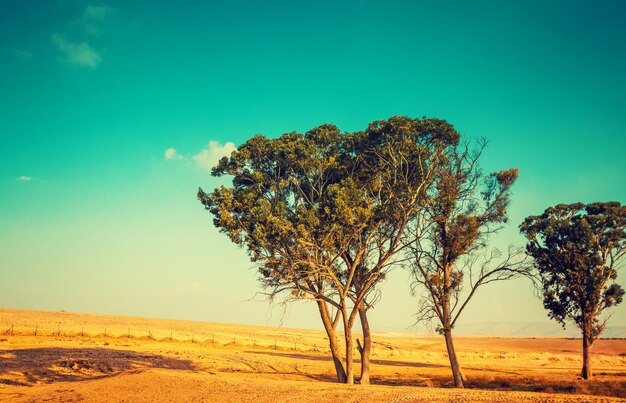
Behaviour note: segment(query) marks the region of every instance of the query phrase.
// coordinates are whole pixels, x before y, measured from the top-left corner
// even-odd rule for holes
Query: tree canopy
[[[511,188],[518,177],[518,169],[512,168],[486,175],[479,167],[479,159],[486,145],[482,140],[473,151],[467,141],[449,149],[441,161],[435,181],[425,196],[417,217],[408,234],[414,279],[414,288],[421,296],[417,317],[418,321],[430,322],[434,318],[437,323],[437,329],[445,338],[455,385],[463,388],[464,378],[455,351],[452,336],[452,331],[458,319],[479,287],[495,281],[506,280],[526,274],[528,269],[522,251],[511,247],[506,257],[501,258],[499,251],[493,250],[484,255],[488,236],[496,232],[507,219],[507,210],[510,199]],[[464,284],[468,289],[464,294]]]
[[[362,132],[342,134],[334,125],[322,125],[303,134],[287,133],[275,139],[257,135],[238,148],[229,158],[223,158],[211,173],[215,176],[233,175],[232,187],[221,186],[209,194],[199,189],[198,198],[214,216],[214,224],[234,242],[246,248],[252,261],[258,263],[261,282],[272,297],[288,291],[291,298],[308,298],[316,301],[333,351],[333,333],[339,319],[343,322],[346,344],[346,381],[352,382],[352,342],[351,329],[358,312],[362,323],[366,320],[366,310],[375,302],[372,294],[403,246],[402,239],[407,225],[419,209],[421,200],[435,178],[439,162],[448,147],[458,145],[459,135],[447,122],[437,119],[413,119],[405,117],[393,117],[387,120],[373,122]],[[337,316],[328,319],[328,306],[336,308]],[[340,381],[342,372],[333,353]],[[362,372],[361,381],[367,382],[368,374]],[[365,323],[363,333],[370,332]]]
[[[548,310],[548,315],[563,325],[570,321],[581,329],[583,336],[583,367],[582,376],[586,379],[591,376],[588,354],[588,349],[605,328],[608,318],[602,318],[602,314],[605,310],[622,302],[624,291],[615,281],[620,263],[626,252],[626,207],[617,202],[581,204],[562,204],[546,209],[542,215],[527,217],[520,227],[521,232],[528,238],[527,253],[532,257],[542,285],[544,307]]]

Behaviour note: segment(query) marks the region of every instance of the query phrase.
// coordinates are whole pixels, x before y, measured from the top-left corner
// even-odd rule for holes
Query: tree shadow
[[[417,368],[441,368],[446,367],[446,365],[425,363],[421,362],[399,361],[393,360],[389,360],[373,359],[369,361],[373,364],[389,366],[414,367]],[[360,362],[360,360],[355,360],[355,362]]]
[[[293,353],[289,353],[266,351],[254,351],[246,351],[246,353],[250,353],[254,354],[275,356],[287,358],[300,359],[304,359],[316,361],[332,361],[332,358],[329,356],[322,356],[305,354]]]
[[[418,362],[399,361],[391,360],[374,359],[369,362],[378,365],[397,366],[406,367],[429,368],[439,368],[446,367],[446,365],[424,363]],[[269,355],[297,359],[305,359],[317,361],[332,361],[331,356],[323,356],[294,353],[288,353],[264,351],[247,351],[248,353]],[[355,357],[354,362],[356,364],[360,364],[360,359]]]
[[[138,372],[148,368],[157,368],[190,371],[199,370],[191,360],[184,360],[126,350],[121,350],[101,348],[35,348],[29,349],[0,350],[0,383],[8,385],[23,386],[31,386],[38,383],[69,382],[102,378],[127,373]]]

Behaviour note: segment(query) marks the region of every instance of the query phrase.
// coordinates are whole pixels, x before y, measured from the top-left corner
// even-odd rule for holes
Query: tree
[[[366,311],[373,306],[377,299],[377,286],[384,279],[389,268],[398,262],[397,256],[406,246],[402,241],[409,222],[414,219],[420,207],[420,202],[433,182],[441,158],[447,149],[456,145],[459,138],[458,134],[450,124],[441,119],[414,119],[398,116],[370,123],[365,131],[348,135],[344,150],[351,160],[350,177],[358,189],[362,189],[370,207],[369,218],[360,231],[342,240],[343,248],[341,274],[337,287],[345,292],[352,305],[349,309],[342,300],[342,306],[346,344],[346,361],[350,378],[352,346],[351,328],[358,313],[362,325],[363,343],[357,346],[361,356],[361,384],[369,384],[369,357],[371,350],[371,335]]]
[[[337,222],[331,209],[326,208],[328,192],[337,192],[344,174],[337,154],[341,134],[333,125],[324,125],[305,134],[287,133],[276,139],[269,139],[258,134],[242,145],[228,158],[224,157],[212,171],[213,176],[233,175],[232,187],[221,186],[209,194],[199,189],[198,198],[213,215],[215,226],[228,235],[233,242],[246,248],[252,261],[259,264],[260,281],[270,297],[285,293],[291,298],[298,299],[310,298],[316,302],[328,339],[339,382],[347,382],[335,329],[339,319],[339,305],[334,299],[337,294],[331,280],[339,253],[335,247],[336,232],[356,230],[363,219],[357,207],[350,211],[350,204],[345,204],[343,219]],[[338,309],[335,318],[331,317],[329,305]]]
[[[437,331],[444,336],[455,386],[463,388],[465,380],[454,347],[452,332],[458,319],[479,287],[496,281],[507,280],[527,273],[522,251],[510,247],[504,259],[498,250],[486,251],[488,235],[495,233],[507,219],[506,213],[510,198],[510,190],[518,176],[518,170],[514,168],[486,175],[478,168],[478,161],[487,143],[483,140],[476,151],[471,151],[467,143],[461,144],[450,151],[442,162],[434,185],[422,203],[423,207],[419,212],[408,238],[411,248],[414,289],[422,291],[417,320],[429,322],[434,319],[438,321]],[[464,283],[469,287],[468,292],[462,294]]]
[[[548,316],[564,326],[568,320],[572,322],[582,331],[583,361],[581,375],[583,379],[591,379],[590,350],[594,342],[600,335],[608,322],[608,317],[601,318],[605,310],[622,302],[624,291],[615,281],[620,263],[626,252],[626,207],[617,202],[586,204],[580,203],[562,204],[546,209],[542,215],[527,217],[520,227],[520,231],[528,238],[527,252],[534,260],[534,265],[541,282],[544,306],[548,311]]]
[[[376,301],[376,289],[401,248],[401,240],[408,222],[415,216],[420,200],[434,179],[434,173],[444,149],[458,142],[458,135],[447,122],[435,119],[414,119],[393,116],[390,120],[373,122],[366,131],[342,135],[334,125],[323,125],[304,134],[288,133],[276,139],[255,136],[236,150],[229,158],[224,158],[212,172],[214,176],[233,175],[233,187],[221,187],[208,194],[199,189],[198,198],[214,216],[214,224],[236,243],[246,247],[252,261],[259,264],[262,283],[272,297],[286,293],[292,298],[316,300],[327,335],[339,382],[354,383],[352,326],[358,314],[363,328],[364,342],[360,349],[362,361],[360,383],[369,383],[369,356],[371,341],[367,311]],[[335,330],[340,319],[343,325],[345,344],[345,369],[342,365]],[[329,306],[336,308],[336,316],[331,319]]]

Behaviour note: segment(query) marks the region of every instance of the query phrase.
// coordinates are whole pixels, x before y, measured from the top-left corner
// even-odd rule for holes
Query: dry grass
[[[27,400],[50,396],[57,400],[186,400],[269,401],[372,400],[431,401],[463,400],[508,401],[590,401],[593,395],[626,399],[626,340],[600,340],[593,348],[594,381],[578,380],[581,362],[579,340],[559,339],[461,338],[456,342],[461,362],[468,380],[466,391],[452,389],[444,342],[439,337],[417,338],[404,335],[375,334],[372,361],[372,387],[335,385],[333,367],[328,355],[324,333],[319,331],[114,316],[0,309],[0,399]]]

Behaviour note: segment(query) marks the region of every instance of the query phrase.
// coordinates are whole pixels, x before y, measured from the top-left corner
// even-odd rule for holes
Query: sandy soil
[[[559,339],[461,338],[456,342],[468,384],[466,391],[452,389],[444,342],[439,337],[417,338],[405,335],[375,334],[372,361],[372,386],[336,384],[323,333],[319,331],[210,323],[53,312],[0,309],[0,400],[19,401],[297,401],[399,401],[615,401],[626,396],[626,340],[599,340],[593,350],[594,381],[586,382],[578,379],[580,364],[580,341]]]

